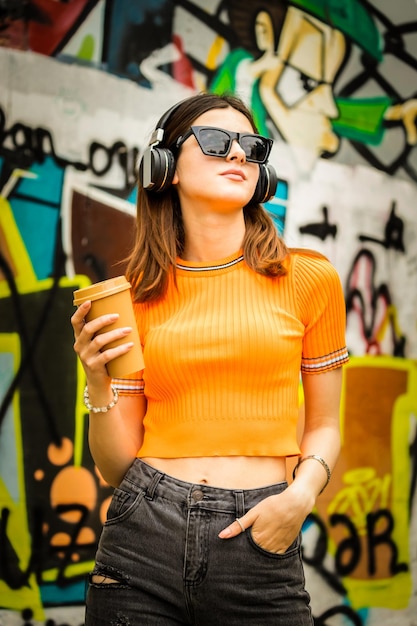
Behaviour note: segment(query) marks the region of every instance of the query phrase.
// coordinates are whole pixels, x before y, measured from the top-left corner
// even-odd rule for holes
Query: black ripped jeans
[[[235,538],[224,540],[218,538],[218,533],[265,497],[282,492],[286,487],[286,482],[252,490],[230,490],[183,482],[162,473],[137,459],[114,494],[105,523],[88,589],[85,626],[224,626],[309,626],[313,624],[309,603],[309,596],[304,587],[304,575],[300,552],[300,538],[282,555],[267,552],[255,543],[249,529]]]

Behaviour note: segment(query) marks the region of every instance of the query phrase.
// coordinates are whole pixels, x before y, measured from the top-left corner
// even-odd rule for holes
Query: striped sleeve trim
[[[143,379],[130,379],[112,378],[112,384],[118,391],[119,395],[125,396],[144,395],[144,383]]]
[[[305,373],[321,373],[341,366],[349,362],[349,355],[346,347],[341,349],[324,356],[313,358],[302,358],[301,367],[301,371]]]

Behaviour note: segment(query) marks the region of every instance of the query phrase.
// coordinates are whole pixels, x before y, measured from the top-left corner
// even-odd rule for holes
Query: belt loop
[[[236,517],[240,517],[244,515],[245,514],[245,510],[244,491],[242,490],[235,490],[234,493],[235,499],[236,513]]]
[[[161,472],[156,472],[152,478],[152,479],[146,489],[145,498],[149,500],[152,500],[154,496],[155,491],[163,475]]]

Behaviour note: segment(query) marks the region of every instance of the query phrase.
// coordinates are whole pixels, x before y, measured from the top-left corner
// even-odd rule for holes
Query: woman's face
[[[259,167],[257,163],[247,162],[245,153],[235,139],[229,153],[226,157],[218,157],[208,156],[203,153],[195,137],[191,135],[182,145],[177,160],[176,170],[173,181],[176,186],[183,211],[185,206],[198,207],[198,211],[205,210],[212,212],[226,212],[232,210],[241,210],[252,198],[259,176]],[[242,113],[230,107],[226,109],[213,109],[204,113],[195,119],[193,125],[217,127],[236,132],[255,133],[248,119]]]

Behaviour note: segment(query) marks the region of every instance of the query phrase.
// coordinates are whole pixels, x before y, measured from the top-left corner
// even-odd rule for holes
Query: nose
[[[231,147],[230,150],[227,156],[226,155],[226,159],[231,160],[236,160],[243,163],[246,162],[246,155],[244,151],[238,142],[237,139],[233,139]]]

